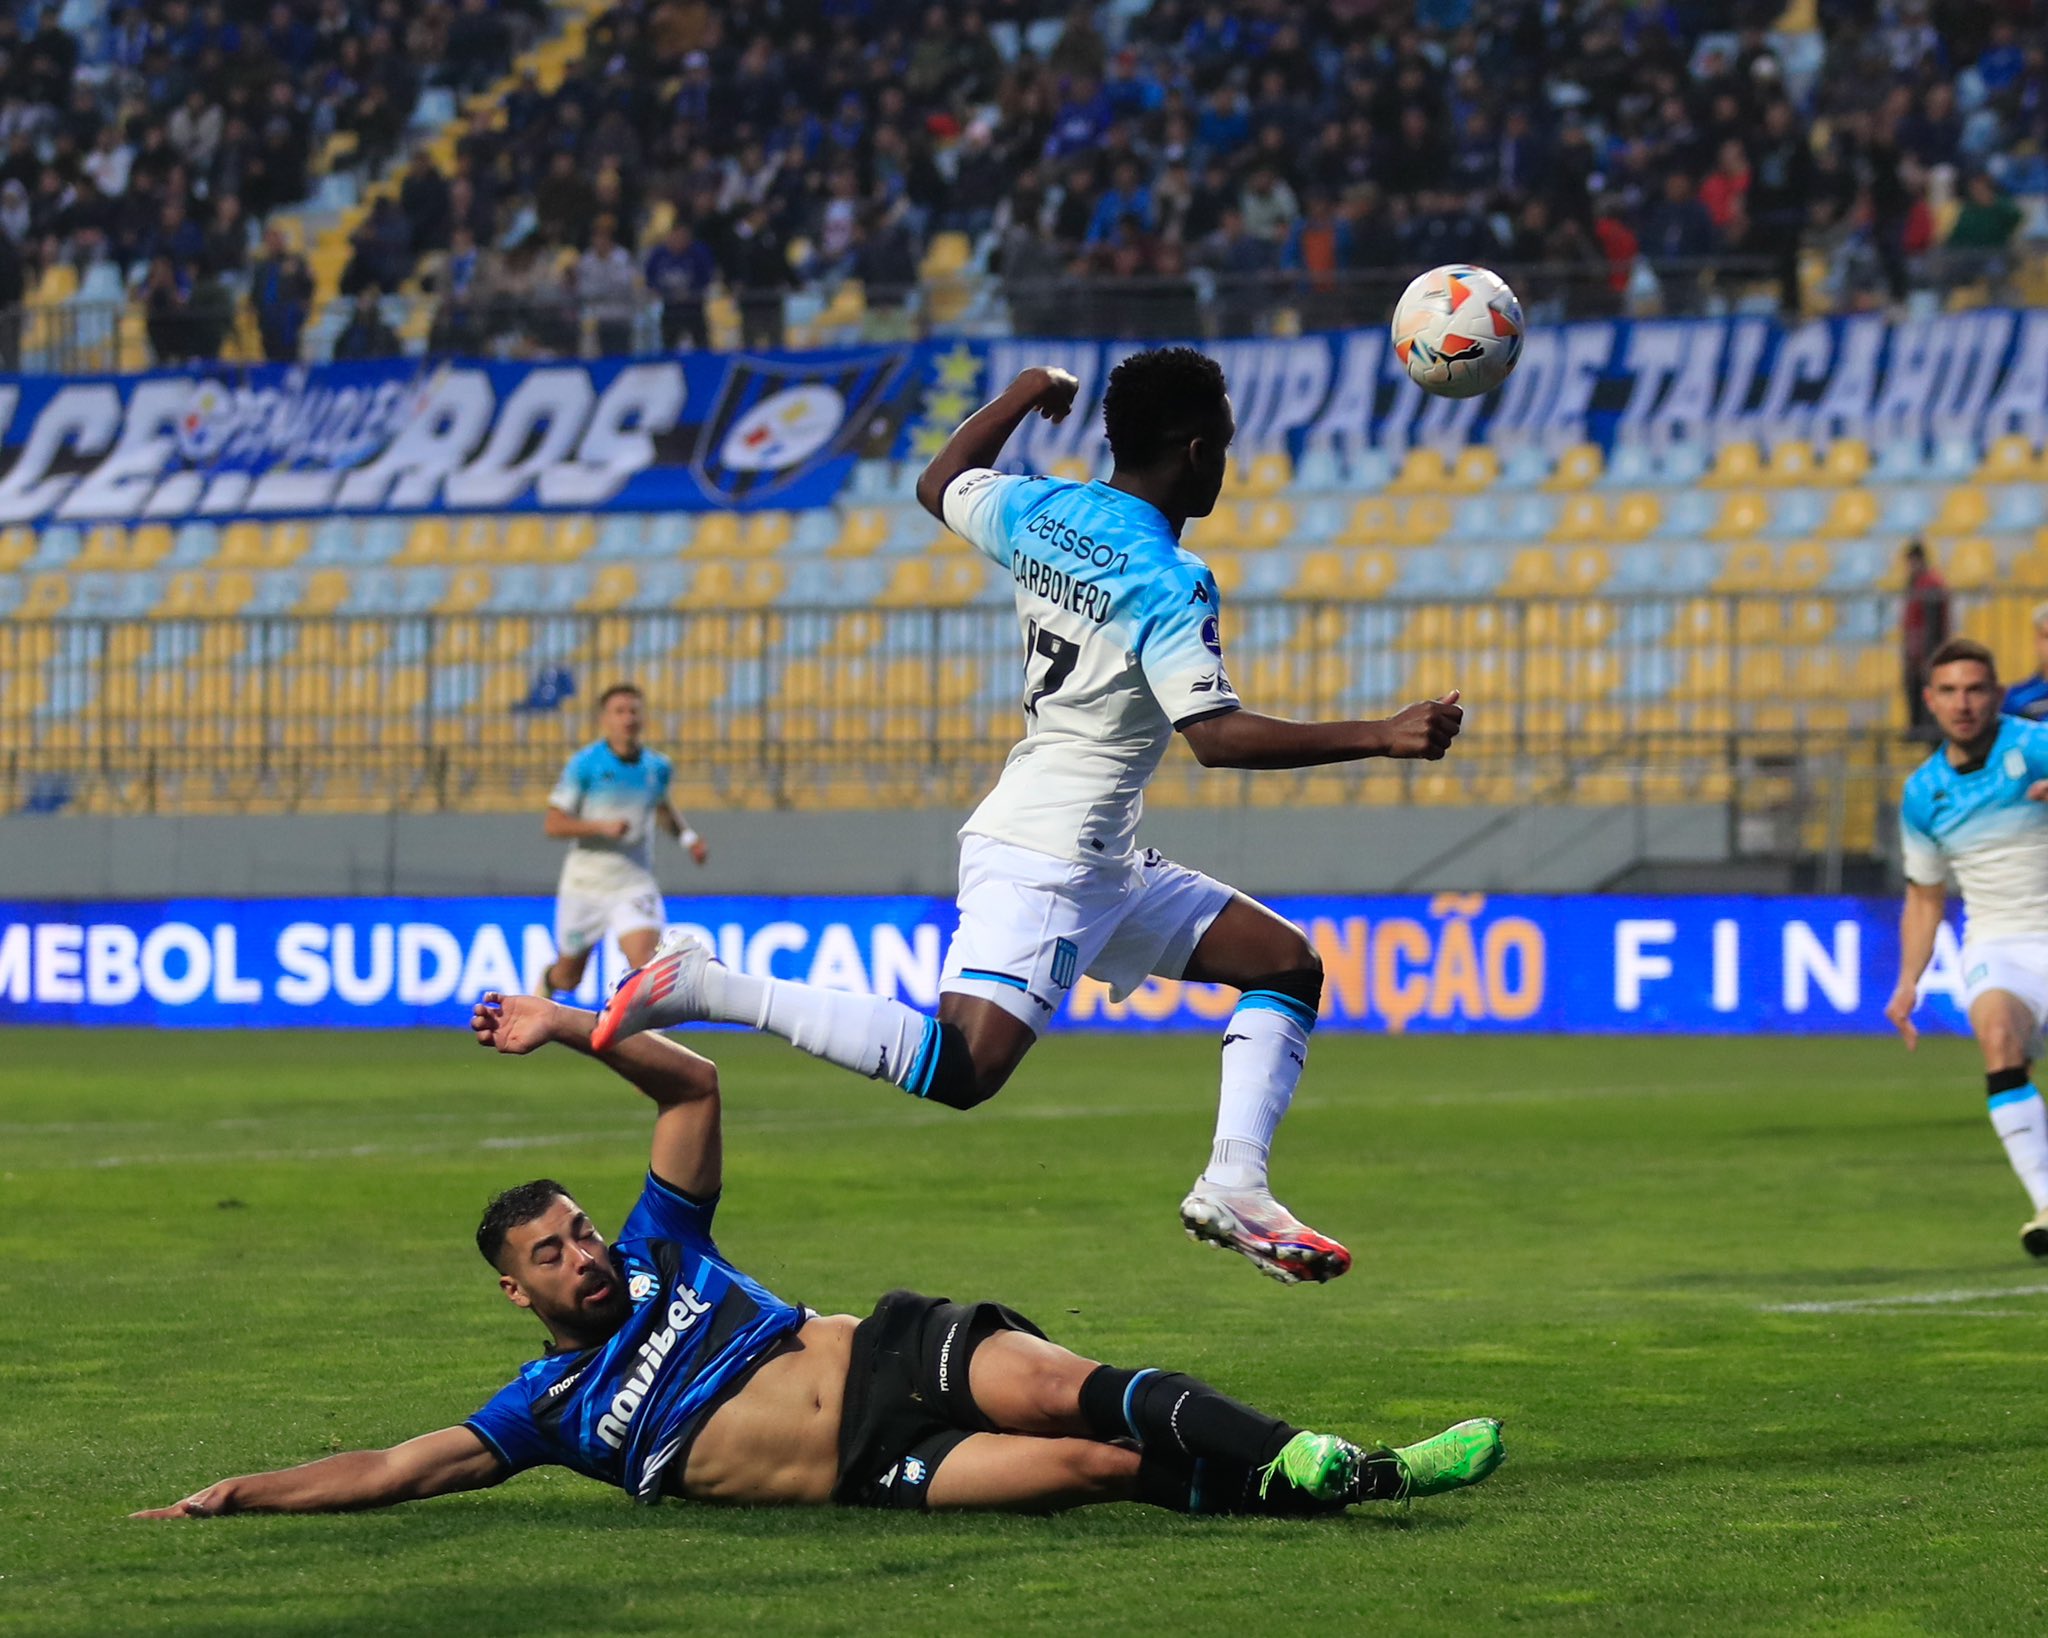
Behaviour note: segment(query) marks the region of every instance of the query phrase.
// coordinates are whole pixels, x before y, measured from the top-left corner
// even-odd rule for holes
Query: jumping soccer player
[[[1361,1448],[1333,1435],[1300,1431],[1178,1373],[1102,1367],[1046,1340],[1025,1318],[994,1302],[961,1304],[894,1290],[865,1318],[818,1315],[772,1294],[725,1257],[710,1235],[721,1184],[720,1100],[715,1066],[671,1040],[650,1036],[595,1055],[657,1106],[649,1176],[616,1244],[609,1246],[564,1186],[544,1178],[504,1192],[488,1205],[476,1238],[506,1297],[543,1323],[550,1349],[465,1422],[383,1450],[342,1453],[290,1469],[223,1480],[141,1518],[193,1518],[243,1512],[315,1512],[373,1507],[488,1486],[535,1465],[563,1465],[650,1504],[670,1495],[705,1501],[1042,1512],[1092,1502],[1139,1500],[1189,1514],[1329,1515],[1353,1503],[1432,1495],[1480,1482],[1504,1459],[1497,1420],[1472,1419],[1406,1449]],[[540,998],[488,995],[472,1015],[477,1042],[508,1055],[556,1043],[590,1054],[593,1016]]]
[[[599,1043],[694,1020],[740,1023],[775,1033],[822,1059],[966,1110],[998,1092],[1083,972],[1107,982],[1119,999],[1153,975],[1231,986],[1242,996],[1224,1031],[1220,1104],[1209,1163],[1180,1207],[1188,1234],[1236,1250],[1280,1281],[1329,1280],[1350,1268],[1349,1251],[1301,1222],[1269,1192],[1269,1149],[1302,1072],[1323,989],[1322,963],[1301,930],[1255,901],[1135,843],[1143,790],[1177,729],[1205,767],[1291,770],[1378,756],[1441,759],[1462,723],[1456,691],[1381,721],[1294,723],[1243,710],[1224,665],[1216,580],[1178,541],[1185,522],[1214,510],[1236,424],[1220,366],[1187,347],[1135,353],[1111,372],[1102,410],[1115,471],[1106,483],[1006,476],[988,468],[1030,413],[1059,422],[1070,412],[1079,383],[1060,369],[1030,368],[957,430],[917,484],[921,504],[1012,574],[1024,639],[1026,735],[961,833],[957,933],[945,963],[936,1019],[894,1001],[728,971],[701,942],[684,938],[620,986],[599,1023]]]
[[[549,798],[543,821],[546,835],[571,842],[558,885],[556,924],[557,958],[541,979],[541,994],[577,989],[591,953],[609,931],[616,935],[629,968],[644,966],[654,953],[667,917],[652,861],[652,833],[656,826],[677,838],[700,868],[708,858],[707,846],[670,803],[671,764],[667,758],[643,747],[645,700],[638,687],[623,683],[606,688],[597,707],[601,737],[572,755]]]
[[[1901,811],[1902,850],[1907,884],[1901,920],[1899,981],[1885,1011],[1911,1049],[1918,1041],[1911,1017],[1944,913],[1947,880],[1952,873],[1962,888],[1967,919],[1962,954],[1967,1012],[1984,1059],[1990,1118],[2036,1211],[2021,1230],[2021,1246],[2036,1258],[2048,1258],[2048,1113],[2030,1078],[2032,1050],[2048,1017],[2048,807],[2048,727],[2000,714],[2002,692],[1990,649],[1966,638],[1945,642],[1929,659],[1924,701],[1944,741],[1906,782]]]

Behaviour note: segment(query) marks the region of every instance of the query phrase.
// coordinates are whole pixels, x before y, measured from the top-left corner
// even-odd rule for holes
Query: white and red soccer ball
[[[1391,327],[1394,349],[1411,379],[1432,394],[1453,398],[1471,397],[1496,389],[1512,370],[1522,349],[1524,322],[1519,299],[1500,277],[1485,269],[1464,264],[1434,268],[1412,281],[1397,303]]]

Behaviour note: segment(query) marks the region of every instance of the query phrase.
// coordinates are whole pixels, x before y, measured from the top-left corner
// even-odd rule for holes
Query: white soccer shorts
[[[565,888],[558,892],[556,903],[555,936],[558,951],[565,956],[578,956],[600,943],[607,932],[619,938],[636,931],[651,930],[659,934],[667,925],[664,899],[652,880],[600,893]]]
[[[1980,996],[1992,990],[2009,993],[2022,1002],[2032,1017],[2037,1035],[2048,1025],[2048,937],[2006,937],[1967,942],[1961,951],[1966,1012]]]
[[[1119,1001],[1153,976],[1180,978],[1203,935],[1235,894],[1232,888],[1148,849],[1123,868],[1065,860],[987,836],[967,835],[961,843],[958,899],[959,925],[943,967],[940,990],[987,998],[1035,1031],[1043,1029],[1082,973],[1106,982]]]

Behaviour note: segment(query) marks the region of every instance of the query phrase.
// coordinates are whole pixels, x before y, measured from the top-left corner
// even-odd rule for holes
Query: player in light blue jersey
[[[668,758],[644,747],[645,698],[636,686],[622,682],[605,689],[598,704],[600,738],[573,754],[548,799],[543,826],[548,837],[571,842],[558,885],[556,920],[557,959],[542,977],[539,992],[572,991],[581,983],[589,957],[608,931],[617,937],[629,967],[641,967],[651,958],[666,922],[665,906],[653,866],[653,833],[658,829],[676,838],[701,868],[709,857],[705,842],[675,810],[670,795],[672,768]]]
[[[657,1107],[648,1178],[616,1241],[609,1244],[564,1185],[542,1178],[501,1193],[487,1208],[476,1239],[508,1300],[544,1325],[549,1348],[467,1420],[383,1450],[346,1451],[293,1468],[226,1479],[139,1517],[188,1519],[249,1512],[319,1512],[374,1507],[489,1486],[534,1466],[561,1465],[652,1505],[668,1497],[715,1502],[1044,1512],[1091,1502],[1137,1500],[1185,1513],[1320,1517],[1358,1503],[1438,1494],[1482,1481],[1504,1459],[1498,1420],[1478,1417],[1398,1451],[1299,1429],[1178,1372],[1105,1367],[1056,1345],[1010,1308],[890,1291],[867,1318],[819,1314],[779,1297],[741,1271],[712,1237],[722,1180],[720,1093],[711,1063],[659,1036],[593,1053],[593,1015],[540,998],[491,995],[476,1007],[470,1025],[479,1044],[515,1056],[555,1044],[598,1057]]]
[[[968,1109],[998,1092],[1083,973],[1104,980],[1119,999],[1154,975],[1237,988],[1241,999],[1223,1031],[1219,1111],[1208,1162],[1180,1207],[1188,1234],[1237,1251],[1282,1282],[1332,1279],[1351,1266],[1347,1249],[1300,1221],[1270,1192],[1269,1150],[1303,1070],[1322,995],[1322,963],[1302,931],[1245,895],[1136,843],[1144,789],[1177,731],[1205,767],[1294,770],[1376,756],[1441,759],[1462,723],[1455,691],[1381,721],[1294,723],[1244,710],[1225,665],[1219,590],[1206,565],[1179,544],[1185,523],[1214,510],[1236,424],[1221,368],[1190,348],[1167,348],[1128,356],[1110,375],[1102,410],[1115,470],[1107,481],[1084,483],[991,470],[1013,432],[1033,412],[1060,421],[1070,412],[1079,383],[1063,370],[1029,369],[957,430],[918,482],[919,500],[1011,576],[1022,641],[1024,737],[960,835],[958,931],[945,962],[935,1019],[893,1001],[727,971],[689,939],[622,984],[605,1011],[600,1040],[689,1021],[739,1022],[770,1031],[827,1060],[949,1106]]]
[[[2031,1060],[2048,1014],[2048,759],[2048,727],[2000,714],[2001,690],[1992,653],[1982,644],[1957,637],[1930,656],[1924,700],[1945,741],[1907,780],[1901,810],[1902,853],[1907,885],[1901,921],[1899,981],[1885,1011],[1912,1048],[1918,1041],[1910,1016],[1942,922],[1949,879],[1962,889],[1967,914],[1962,955],[1967,1012],[1983,1056],[1990,1118],[2036,1211],[2020,1232],[2025,1251],[2048,1259],[2048,1110],[2030,1079]]]

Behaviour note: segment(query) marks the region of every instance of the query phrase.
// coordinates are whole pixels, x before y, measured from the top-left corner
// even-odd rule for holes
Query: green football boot
[[[1399,1500],[1430,1496],[1477,1484],[1494,1472],[1506,1457],[1499,1419],[1481,1417],[1465,1420],[1425,1440],[1393,1450],[1392,1455],[1401,1472],[1403,1483]]]
[[[1302,1432],[1293,1436],[1261,1473],[1260,1495],[1265,1496],[1276,1474],[1293,1487],[1320,1502],[1343,1503],[1356,1499],[1357,1480],[1363,1451],[1336,1435]]]

